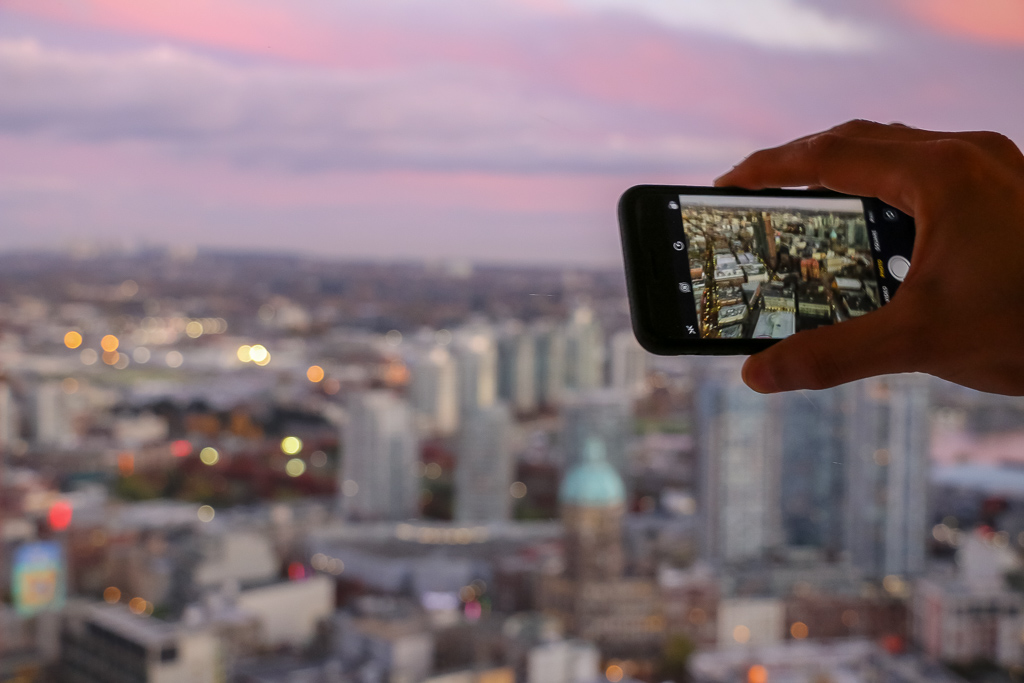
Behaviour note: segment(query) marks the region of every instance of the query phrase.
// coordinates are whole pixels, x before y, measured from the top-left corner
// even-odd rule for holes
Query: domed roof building
[[[560,488],[559,497],[566,534],[566,566],[570,577],[579,580],[605,580],[621,577],[623,572],[622,523],[625,500],[625,490],[621,477],[608,461],[604,444],[599,439],[591,438],[585,443],[583,459],[567,473]]]
[[[622,532],[626,498],[624,484],[617,471],[608,461],[604,442],[591,436],[585,443],[582,460],[571,468],[564,477],[559,493],[562,520],[565,528],[565,570],[563,575],[542,575],[539,587],[539,608],[559,616],[569,632],[597,644],[605,656],[643,657],[657,653],[664,637],[664,621],[657,586],[650,578],[625,576]]]
[[[562,483],[559,494],[560,503],[564,506],[607,507],[622,505],[625,501],[625,489],[620,476],[607,459],[604,445],[599,439],[590,438],[585,445],[583,460],[568,472]]]

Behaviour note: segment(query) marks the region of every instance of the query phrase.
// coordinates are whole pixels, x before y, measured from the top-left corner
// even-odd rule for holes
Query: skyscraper
[[[530,413],[536,409],[538,400],[536,382],[536,346],[532,334],[518,321],[509,321],[500,328],[497,344],[497,362],[498,372],[497,393],[517,414]]]
[[[20,438],[18,407],[9,383],[5,380],[0,380],[0,451],[8,451]]]
[[[53,381],[39,384],[35,396],[34,426],[35,438],[38,443],[53,446],[71,447],[79,440],[74,428],[74,422],[77,406],[81,401],[78,396],[69,396],[63,389],[61,383]]]
[[[501,521],[509,519],[511,511],[511,498],[510,489],[514,474],[514,463],[510,444],[511,432],[511,421],[508,408],[501,402],[465,414],[458,444],[458,458],[455,470],[455,516],[458,521],[483,522]]]
[[[352,395],[348,402],[348,421],[344,429],[342,466],[339,470],[339,487],[342,513],[347,519],[366,520],[399,520],[415,516],[418,508],[418,446],[412,412],[404,401],[388,391],[369,391]]]
[[[588,439],[598,438],[604,446],[607,459],[622,476],[627,471],[627,440],[632,431],[632,417],[633,399],[628,393],[615,389],[598,389],[584,392],[574,393],[566,398],[563,409],[563,445],[566,468],[581,462]]]
[[[535,370],[536,374],[535,385],[540,405],[547,408],[555,407],[561,402],[565,387],[565,369],[566,355],[564,330],[550,321],[539,321],[530,326],[535,346]]]
[[[614,388],[635,394],[640,394],[646,389],[647,383],[646,378],[647,353],[638,343],[631,329],[625,329],[618,332],[611,337],[610,344],[610,385]]]
[[[924,571],[926,537],[928,532],[927,513],[929,412],[928,377],[921,375],[900,375],[862,381],[847,387],[849,425],[847,447],[846,543],[851,561],[869,576],[914,575]]]
[[[841,503],[844,493],[845,432],[842,389],[832,389],[821,391],[804,391],[782,394],[777,398],[782,442],[780,501],[784,538],[786,546],[817,547],[836,555],[843,547],[843,511]]]
[[[566,388],[583,391],[599,388],[604,385],[604,339],[601,327],[592,309],[586,306],[581,306],[574,310],[565,327],[566,353]]]
[[[457,387],[458,377],[455,360],[444,346],[435,346],[416,352],[409,362],[411,369],[411,380],[409,390],[409,397],[418,420],[426,432],[444,436],[452,435],[458,429],[459,407]]]
[[[697,421],[702,470],[702,506],[705,517],[705,550],[713,560],[728,562],[759,558],[768,550],[781,546],[784,542],[780,504],[782,450],[777,396],[760,395],[747,388],[740,379],[739,362],[735,359],[717,359],[708,363],[698,392]]]
[[[464,413],[492,405],[496,399],[497,387],[497,352],[494,332],[490,325],[482,323],[474,323],[456,331],[453,342],[458,376],[458,394],[460,411]]]

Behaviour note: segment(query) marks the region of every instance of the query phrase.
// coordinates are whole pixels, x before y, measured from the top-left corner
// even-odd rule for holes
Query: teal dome
[[[594,507],[601,507],[622,504],[625,500],[625,492],[622,480],[615,468],[607,461],[603,442],[595,438],[589,438],[585,445],[582,461],[573,467],[564,478],[560,488],[559,499],[563,505]]]

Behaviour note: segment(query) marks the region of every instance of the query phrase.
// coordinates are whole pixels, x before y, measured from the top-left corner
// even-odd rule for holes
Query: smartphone
[[[792,334],[867,314],[891,300],[909,271],[915,233],[913,218],[875,198],[845,195],[825,190],[744,190],[736,188],[643,185],[630,188],[621,197],[618,210],[632,323],[637,339],[649,352],[662,355],[701,354],[727,355],[755,353]]]

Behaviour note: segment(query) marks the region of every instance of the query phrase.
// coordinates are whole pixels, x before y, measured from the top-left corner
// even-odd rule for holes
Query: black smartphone
[[[734,188],[641,185],[628,189],[620,200],[618,209],[632,322],[637,339],[646,350],[661,355],[700,354],[752,354],[791,334],[867,314],[891,300],[909,270],[915,234],[914,222],[910,216],[874,198],[845,195],[824,190],[745,190]]]

